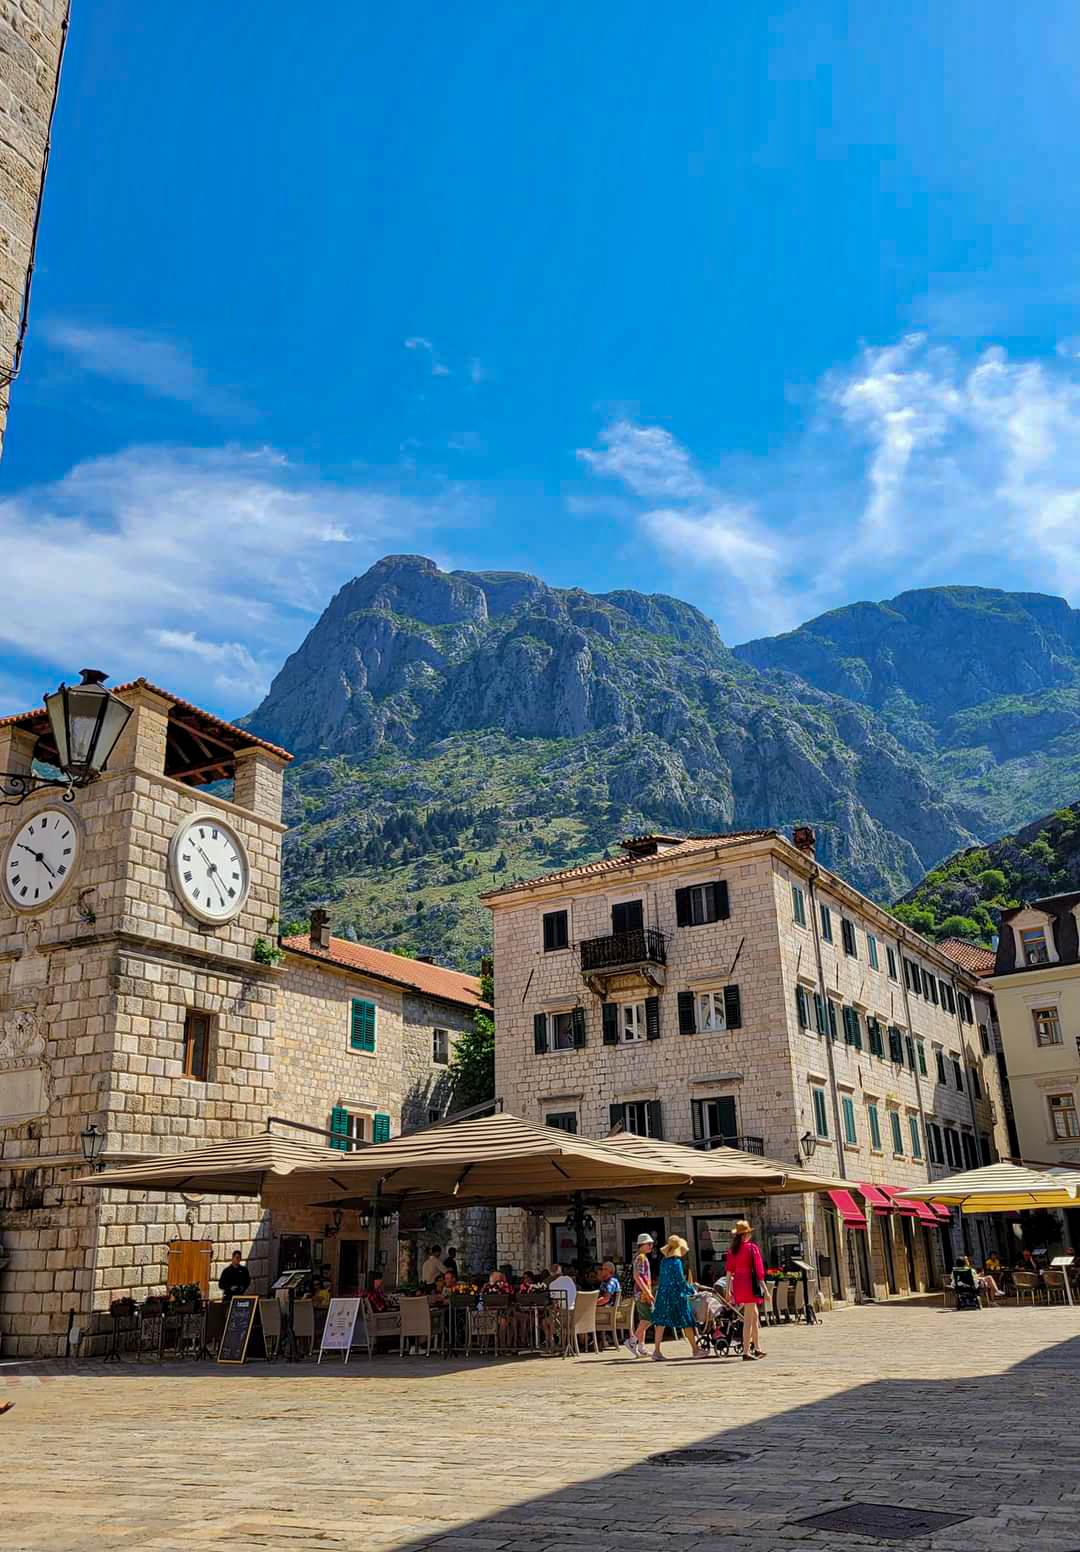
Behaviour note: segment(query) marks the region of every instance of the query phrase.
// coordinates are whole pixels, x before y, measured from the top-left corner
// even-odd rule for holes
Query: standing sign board
[[[216,1361],[227,1364],[244,1364],[251,1336],[258,1314],[259,1301],[257,1296],[237,1296],[230,1301],[224,1329]]]
[[[360,1300],[355,1298],[331,1298],[322,1337],[318,1359],[320,1363],[324,1352],[339,1351],[344,1353],[344,1362],[348,1362],[355,1327],[359,1312]]]

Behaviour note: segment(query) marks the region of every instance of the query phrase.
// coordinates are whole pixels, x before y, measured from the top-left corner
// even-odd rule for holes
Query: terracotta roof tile
[[[713,851],[717,846],[734,845],[750,840],[780,835],[776,829],[757,829],[691,837],[672,845],[665,845],[656,853],[648,857],[620,856],[583,864],[541,875],[486,892],[480,898],[486,900],[536,885],[599,876],[638,866],[643,861],[686,857],[700,851]]]
[[[282,939],[282,947],[408,988],[432,997],[471,1008],[486,1006],[481,991],[481,983],[478,977],[388,952],[371,946],[331,937],[329,950],[312,946],[309,934],[302,934]]]
[[[289,752],[252,734],[246,730],[224,720],[144,678],[109,687],[114,694],[122,695],[126,691],[139,687],[145,687],[182,710],[199,717],[222,733],[236,735],[236,749],[256,746],[265,749],[290,762],[293,757]],[[42,706],[0,718],[0,727],[18,725],[30,731],[44,731],[48,729],[48,719],[46,709]]]
[[[959,938],[948,938],[937,943],[938,949],[962,968],[977,976],[984,976],[992,974],[995,966],[996,956],[994,951],[981,945],[974,944]]]

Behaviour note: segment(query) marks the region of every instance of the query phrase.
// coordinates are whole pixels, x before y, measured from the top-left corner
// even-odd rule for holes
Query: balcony
[[[609,977],[637,973],[651,988],[658,989],[664,985],[666,960],[666,939],[664,934],[654,929],[638,928],[630,931],[586,940],[580,944],[581,968],[583,977],[592,990],[603,997]]]
[[[761,1137],[745,1135],[735,1135],[729,1136],[716,1135],[701,1139],[693,1139],[685,1145],[701,1150],[710,1150],[721,1146],[733,1148],[748,1153],[764,1157],[764,1143]]]

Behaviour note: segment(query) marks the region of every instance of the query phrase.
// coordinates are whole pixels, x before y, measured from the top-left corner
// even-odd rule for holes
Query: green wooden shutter
[[[730,912],[729,886],[726,881],[721,880],[716,882],[711,886],[714,898],[714,920],[729,920]]]
[[[814,992],[814,998],[815,1025],[818,1034],[826,1034],[827,1028],[825,1006],[825,1001],[819,992]]]
[[[534,1015],[534,1053],[539,1054],[546,1054],[548,1050],[547,1027],[547,1015],[541,1012]]]
[[[916,1045],[916,1050],[918,1069],[922,1076],[927,1076],[927,1066],[924,1043],[920,1041]]]
[[[690,888],[679,888],[675,890],[676,922],[678,927],[691,926]]]
[[[691,1034],[696,1033],[695,999],[692,991],[680,991],[677,996],[679,1032],[685,1034]]]
[[[796,1001],[797,1021],[800,1028],[805,1029],[809,1028],[809,1011],[807,1003],[807,995],[805,989],[800,985],[796,985]]]
[[[704,1125],[703,1104],[702,1100],[692,1099],[691,1104],[693,1136],[695,1140],[703,1140],[705,1135]]]
[[[584,1047],[586,1043],[586,1016],[584,1007],[578,1006],[572,1010],[572,1031],[574,1047],[579,1049]]]
[[[826,998],[826,1009],[828,1021],[828,1032],[831,1039],[837,1040],[837,1028],[836,1005],[834,1001],[830,998]]]
[[[645,1012],[646,1038],[651,1041],[660,1038],[659,998],[653,997],[645,1000]]]
[[[657,1100],[646,1101],[646,1108],[648,1124],[648,1135],[654,1139],[663,1139],[662,1110],[661,1102]]]
[[[922,1159],[922,1150],[918,1119],[916,1116],[909,1116],[909,1126],[911,1138],[912,1152],[912,1157],[917,1160]]]
[[[330,1120],[330,1130],[332,1134],[330,1141],[330,1147],[344,1151],[348,1151],[348,1111],[343,1107],[337,1106],[332,1109]]]
[[[728,1030],[738,1028],[742,1026],[740,989],[738,985],[733,985],[725,988],[724,993],[725,1019],[725,1025]]]
[[[877,1104],[869,1104],[867,1110],[871,1139],[872,1150],[881,1151],[881,1136],[879,1114]]]
[[[845,1140],[849,1144],[857,1144],[857,1134],[853,1099],[847,1095],[842,1095],[841,1101]]]
[[[820,1137],[827,1138],[828,1134],[827,1116],[824,1089],[815,1084],[811,1089],[816,1134]]]
[[[602,1042],[606,1045],[619,1045],[619,1020],[618,1005],[610,1002],[604,1002],[602,1016]]]
[[[376,1113],[374,1117],[373,1132],[373,1142],[377,1144],[387,1142],[390,1138],[390,1115],[385,1113]]]
[[[915,1071],[916,1062],[915,1057],[914,1042],[911,1036],[905,1036],[905,1048],[908,1068],[912,1071]]]
[[[374,1003],[354,997],[351,1002],[350,1033],[350,1049],[371,1053],[375,1052],[376,1032],[376,1011]]]

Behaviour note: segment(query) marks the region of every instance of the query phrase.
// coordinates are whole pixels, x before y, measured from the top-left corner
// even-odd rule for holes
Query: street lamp
[[[84,1160],[96,1171],[101,1170],[104,1166],[99,1157],[105,1138],[104,1133],[97,1127],[96,1123],[92,1123],[80,1133],[80,1138]]]
[[[808,1130],[803,1135],[800,1140],[801,1147],[804,1154],[807,1158],[812,1157],[817,1148],[818,1138],[812,1131]]]
[[[60,778],[0,771],[0,804],[18,804],[32,793],[44,788],[59,787],[64,789],[64,801],[72,801],[76,789],[87,786],[103,771],[132,712],[131,708],[104,687],[105,673],[92,669],[82,669],[80,685],[70,686],[62,683],[57,690],[45,696],[44,701],[57,751],[57,764],[62,774]]]

